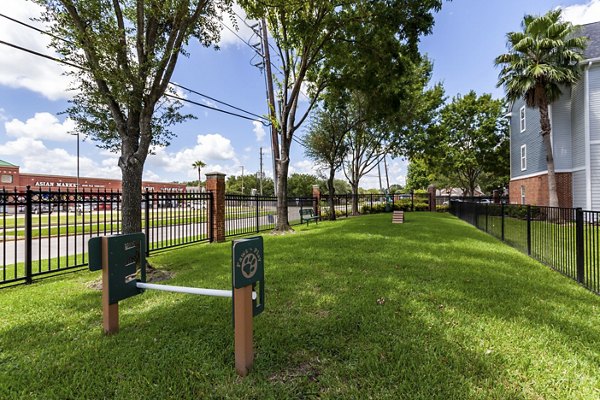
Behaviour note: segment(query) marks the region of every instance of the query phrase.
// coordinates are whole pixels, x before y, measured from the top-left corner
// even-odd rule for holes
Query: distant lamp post
[[[77,167],[76,175],[76,189],[79,189],[80,173],[80,134],[78,130],[76,133],[73,133],[70,135],[77,136],[77,142],[76,151],[77,163],[76,169]]]
[[[244,167],[242,164],[241,169],[241,176],[242,182],[240,183],[242,183],[241,187],[242,195],[244,194]]]

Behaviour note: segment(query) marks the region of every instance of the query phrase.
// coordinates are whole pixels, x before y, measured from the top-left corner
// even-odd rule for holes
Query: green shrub
[[[322,220],[329,220],[330,210],[327,206],[327,208],[321,208],[321,214]],[[339,210],[336,209],[335,212],[336,213],[336,217],[345,217],[345,211]]]
[[[429,206],[427,203],[423,202],[419,202],[414,204],[414,211],[429,211]]]
[[[439,212],[448,212],[449,210],[449,205],[436,205],[436,211]]]

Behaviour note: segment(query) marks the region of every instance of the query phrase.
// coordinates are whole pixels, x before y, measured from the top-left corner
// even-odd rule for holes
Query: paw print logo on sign
[[[252,278],[256,274],[258,267],[258,260],[257,256],[253,253],[248,253],[242,258],[241,265],[241,272],[244,277],[248,279]]]

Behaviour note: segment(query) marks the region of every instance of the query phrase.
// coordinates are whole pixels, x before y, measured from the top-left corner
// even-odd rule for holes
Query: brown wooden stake
[[[253,347],[253,320],[252,297],[252,285],[237,289],[234,289],[234,336],[235,358],[235,365],[237,373],[243,377],[247,375],[250,368],[252,367],[254,354]]]
[[[118,303],[113,304],[109,304],[109,272],[108,267],[109,263],[108,250],[108,237],[102,237],[102,295],[103,317],[103,329],[105,334],[112,334],[118,332],[119,328]]]

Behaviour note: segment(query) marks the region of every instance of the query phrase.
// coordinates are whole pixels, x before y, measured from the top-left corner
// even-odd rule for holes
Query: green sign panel
[[[258,295],[254,302],[254,308],[253,315],[257,315],[264,310],[264,262],[263,241],[263,237],[254,237],[252,238],[242,239],[233,241],[232,248],[232,270],[233,288],[241,288],[251,285]]]
[[[136,287],[136,272],[138,268],[141,270],[141,281],[145,283],[145,236],[142,232],[133,234],[115,235],[107,238],[108,248],[108,266],[109,282],[108,286],[109,300],[109,304],[114,304],[121,300],[134,296],[142,292],[142,290]],[[89,269],[93,271],[102,269],[102,237],[91,238],[88,242]]]

